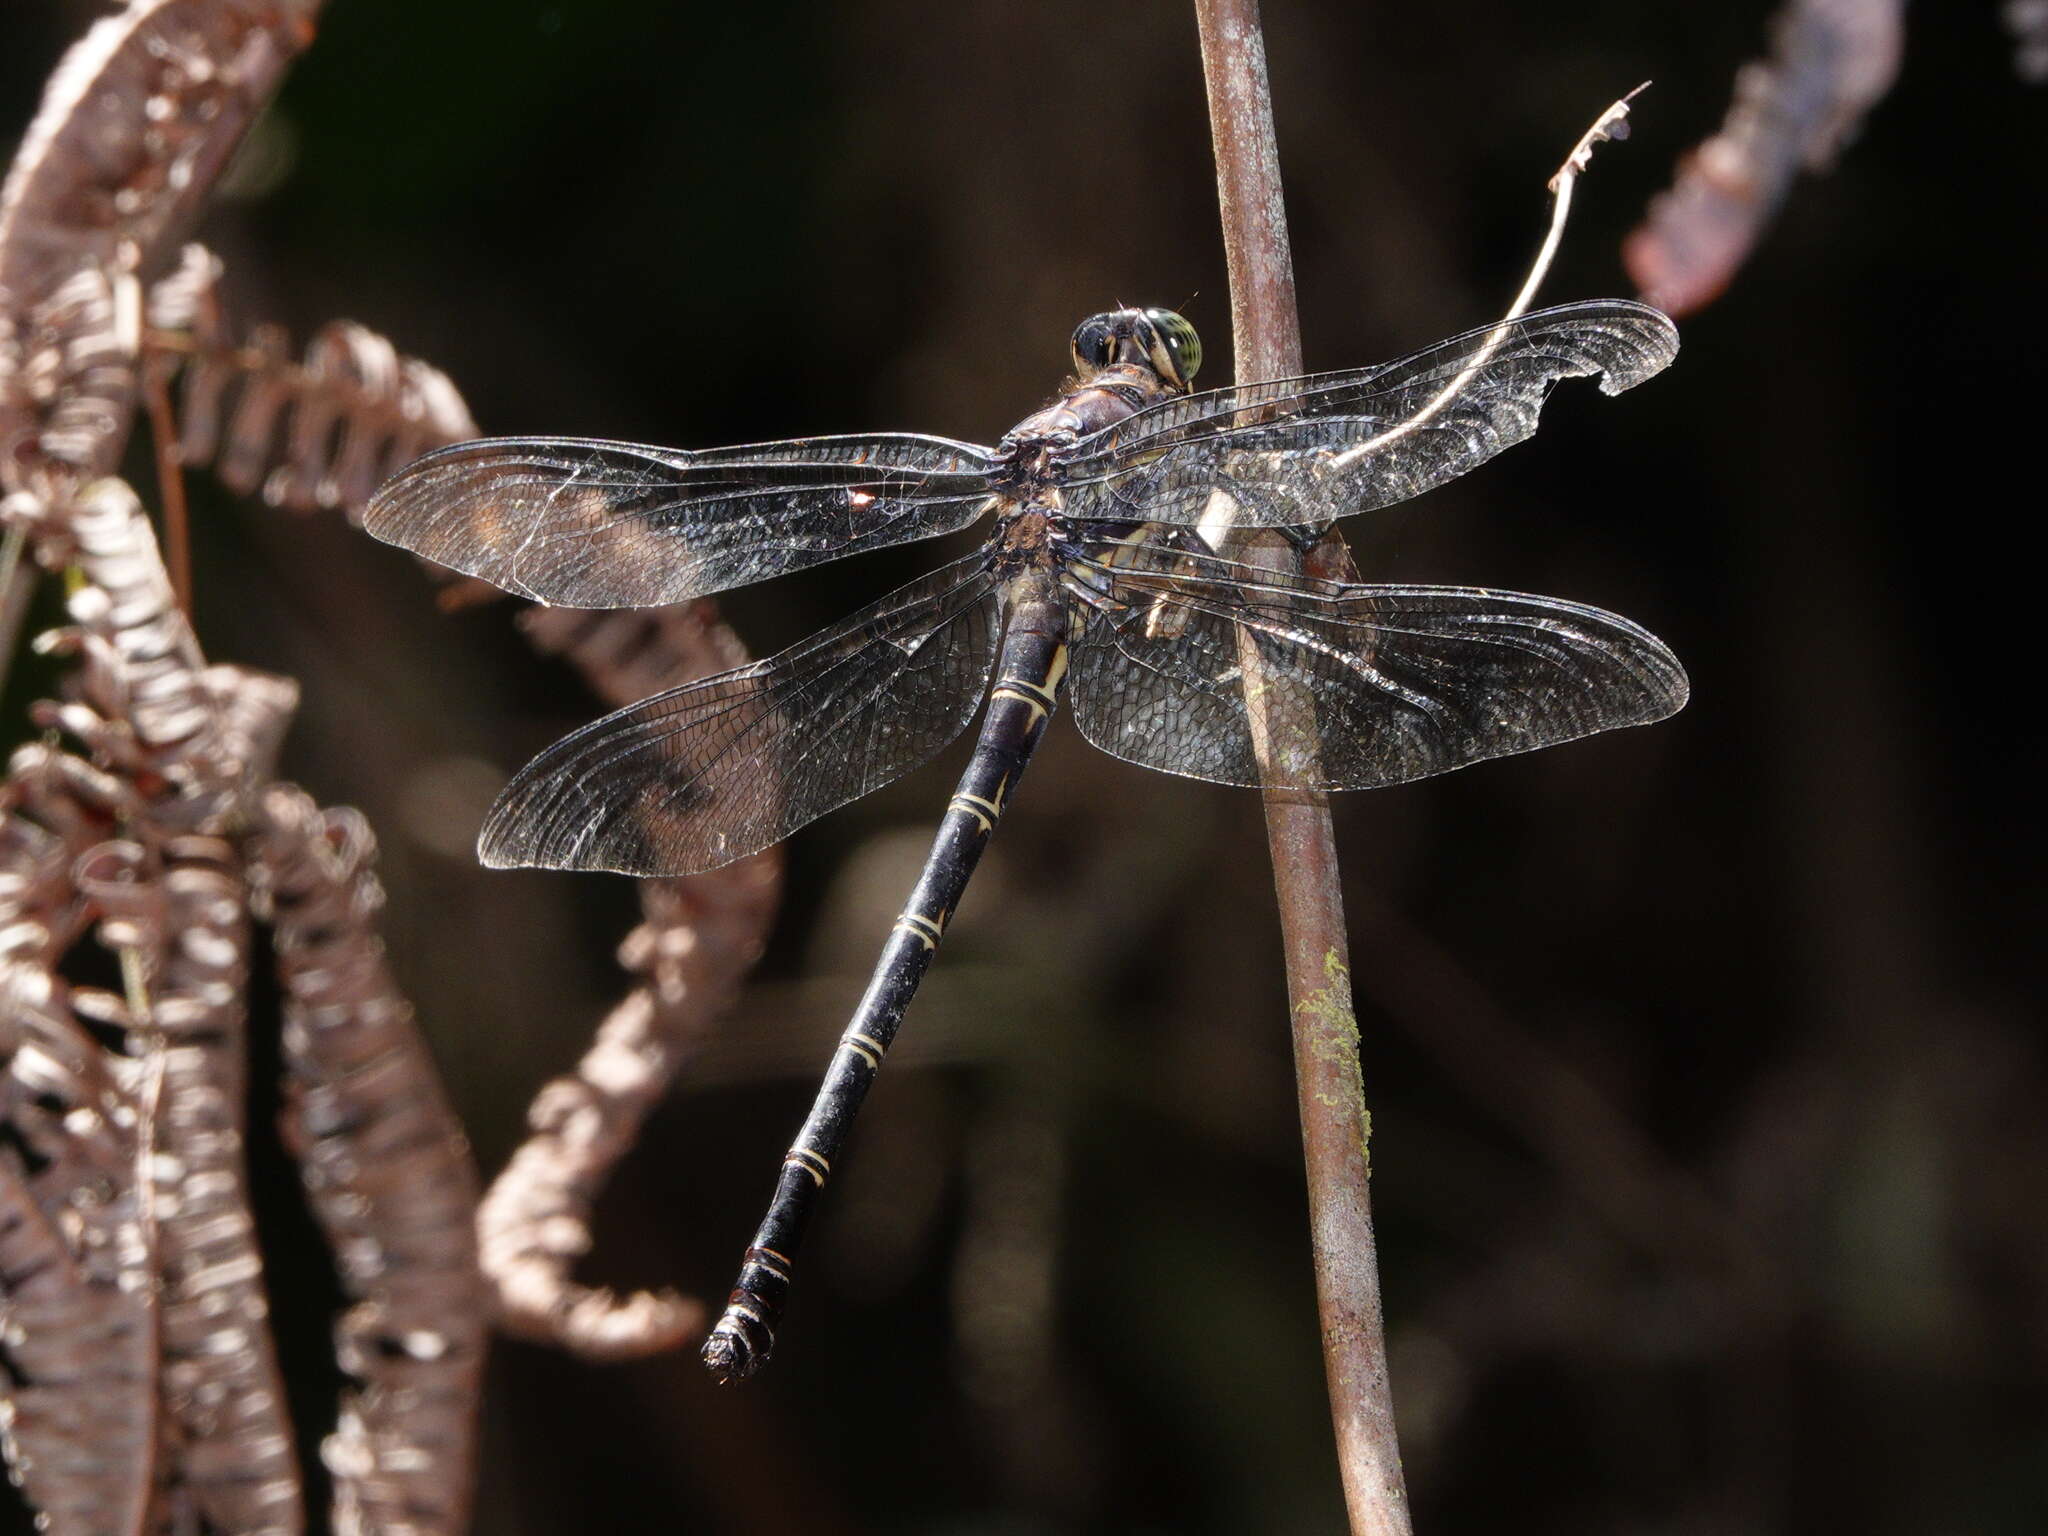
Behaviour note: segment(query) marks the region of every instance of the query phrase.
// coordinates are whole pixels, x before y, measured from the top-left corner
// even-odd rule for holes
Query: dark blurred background
[[[1349,530],[1368,577],[1498,585],[1599,603],[1653,628],[1691,669],[1694,701],[1676,720],[1341,803],[1394,1393],[1419,1531],[2023,1533],[2048,1529],[2048,1093],[2043,1060],[2038,601],[2024,533],[2039,508],[2048,95],[2019,84],[1995,6],[1914,6],[1901,79],[1833,175],[1801,182],[1769,239],[1660,379],[1618,400],[1562,389],[1538,439],[1442,492]],[[776,1364],[745,1390],[714,1390],[690,1355],[603,1369],[508,1345],[493,1364],[478,1531],[528,1533],[1317,1533],[1342,1526],[1317,1340],[1280,965],[1257,797],[1128,768],[1056,728],[993,849],[827,1203]],[[1182,4],[678,4],[673,0],[338,0],[208,226],[241,322],[358,319],[450,371],[485,427],[700,445],[879,427],[991,440],[1056,388],[1074,322],[1119,301],[1182,308],[1229,377],[1228,310],[1192,9]],[[445,617],[412,561],[330,520],[240,503],[208,486],[199,505],[196,618],[211,655],[294,674],[307,694],[284,769],[324,800],[362,805],[381,832],[394,964],[415,998],[488,1173],[510,1152],[532,1090],[571,1062],[622,983],[610,953],[636,912],[623,880],[479,870],[473,828],[506,772],[597,708],[565,665],[536,659],[501,606]],[[1513,293],[1547,216],[1543,181],[1603,104],[1646,77],[1633,140],[1598,156],[1546,301],[1628,292],[1617,248],[1764,44],[1769,5],[1267,3],[1268,42],[1310,367],[1382,360],[1492,317]],[[784,912],[755,985],[606,1196],[591,1277],[723,1293],[785,1145],[959,769],[959,751],[797,837]],[[915,547],[732,596],[725,612],[757,653],[776,649],[935,561]],[[309,1446],[334,1385],[323,1342],[333,1278],[273,1169],[275,1282]],[[98,7],[13,0],[0,27],[0,136],[20,132],[49,67]]]

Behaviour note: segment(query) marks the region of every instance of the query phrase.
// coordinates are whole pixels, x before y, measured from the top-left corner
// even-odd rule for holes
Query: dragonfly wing
[[[992,504],[988,450],[932,436],[886,435],[808,439],[699,452],[568,438],[482,439],[428,453],[387,481],[373,497],[364,522],[373,535],[536,602],[588,608],[657,606],[695,598],[875,548],[931,537],[965,527]]]
[[[1208,528],[1309,526],[1406,500],[1457,477],[1534,433],[1542,404],[1557,380],[1597,375],[1603,393],[1620,393],[1667,367],[1677,351],[1677,331],[1661,311],[1628,301],[1607,300],[1556,307],[1444,341],[1400,361],[1364,369],[1222,389],[1161,402],[1083,440],[1061,456],[1066,511],[1072,518],[1159,522]]]
[[[824,813],[874,790],[935,755],[963,729],[980,702],[997,641],[997,583],[979,553],[903,587],[844,622],[766,660],[668,691],[614,713],[557,742],[517,773],[493,807],[479,839],[480,856],[486,865],[608,870],[642,876],[672,876],[709,870],[772,845]]]
[[[1109,754],[1155,769],[1230,785],[1276,784],[1326,790],[1381,787],[1671,714],[1685,703],[1688,684],[1679,662],[1657,638],[1620,616],[1558,599],[1473,588],[1348,584],[1288,576],[1227,561],[1140,546],[1133,567],[1098,566],[1086,571],[1085,631],[1071,649],[1071,708],[1082,735]],[[1262,779],[1257,746],[1268,742],[1272,776]]]

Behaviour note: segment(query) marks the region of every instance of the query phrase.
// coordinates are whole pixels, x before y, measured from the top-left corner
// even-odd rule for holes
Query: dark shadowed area
[[[1340,802],[1393,1385],[1418,1531],[2030,1533],[2048,1529],[2048,1060],[2040,931],[2048,912],[2037,576],[2024,559],[2044,398],[2048,91],[2023,84],[1992,6],[1911,8],[1901,77],[1831,174],[1796,181],[1779,220],[1661,377],[1615,400],[1563,386],[1536,440],[1429,498],[1346,526],[1366,578],[1498,586],[1599,604],[1655,630],[1687,664],[1694,701],[1674,720]],[[476,1530],[502,1536],[566,1533],[1310,1536],[1342,1522],[1317,1339],[1277,933],[1257,797],[1125,766],[1057,720],[866,1110],[817,1227],[776,1360],[755,1384],[716,1389],[690,1352],[609,1368],[505,1344],[492,1363]],[[337,0],[206,226],[239,322],[358,319],[450,373],[484,428],[702,446],[884,427],[989,441],[1056,392],[1075,322],[1119,302],[1179,308],[1203,331],[1207,383],[1230,378],[1229,312],[1193,14],[1184,6]],[[512,1151],[532,1091],[571,1063],[622,984],[610,953],[636,911],[624,879],[479,869],[471,845],[492,794],[519,762],[600,709],[567,665],[537,659],[502,604],[443,615],[415,562],[330,518],[268,510],[195,478],[195,621],[209,655],[293,674],[306,694],[282,767],[323,800],[361,806],[382,839],[388,940],[488,1174]],[[1682,155],[1720,124],[1737,67],[1764,52],[1770,5],[1267,3],[1267,43],[1310,369],[1387,359],[1492,318],[1513,294],[1548,215],[1543,182],[1602,106],[1645,77],[1631,140],[1597,156],[1543,301],[1633,293],[1619,251]],[[605,1195],[588,1278],[721,1297],[836,1034],[923,855],[965,746],[795,838],[783,912],[757,978]],[[308,1452],[323,1431],[331,1277],[285,1169],[268,1169],[273,1298]],[[968,545],[863,556],[723,602],[741,637],[767,655]],[[15,0],[0,23],[0,148],[27,123],[47,71],[97,7]],[[25,658],[7,686],[9,747],[44,676]]]

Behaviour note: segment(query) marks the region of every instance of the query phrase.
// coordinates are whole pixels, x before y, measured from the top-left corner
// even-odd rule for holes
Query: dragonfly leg
[[[838,1043],[811,1110],[783,1161],[770,1206],[745,1256],[724,1312],[701,1347],[705,1365],[722,1384],[745,1379],[767,1362],[790,1288],[795,1254],[848,1132],[987,842],[1056,704],[1066,665],[1066,617],[1062,601],[1048,594],[1009,607],[1003,643],[974,756],[953,795],[917,885],[890,933],[868,987]]]

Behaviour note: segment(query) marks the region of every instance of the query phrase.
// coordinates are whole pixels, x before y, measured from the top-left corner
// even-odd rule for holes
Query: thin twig
[[[0,694],[4,694],[21,626],[27,615],[35,570],[21,559],[27,540],[26,526],[19,522],[10,522],[0,537]]]
[[[140,370],[141,391],[151,425],[157,484],[164,520],[164,543],[172,586],[181,610],[190,616],[192,609],[189,515],[178,445],[177,423],[169,393],[168,370],[158,359],[149,359]]]
[[[1395,1536],[1411,1529],[1388,1378],[1369,1190],[1368,1127],[1348,983],[1348,954],[1339,873],[1327,797],[1313,792],[1267,789],[1264,800],[1285,954],[1324,1356],[1343,1485],[1353,1533]],[[1237,371],[1241,383],[1300,373],[1299,326],[1257,0],[1197,0],[1196,11],[1207,83],[1231,295]],[[1325,540],[1341,560],[1341,542]]]
[[[1547,184],[1553,196],[1552,218],[1543,242],[1516,297],[1470,362],[1421,408],[1384,431],[1333,457],[1331,467],[1344,467],[1382,449],[1422,428],[1439,414],[1493,358],[1510,333],[1510,323],[1526,313],[1555,258],[1567,222],[1576,179],[1587,169],[1594,146],[1600,142],[1627,138],[1629,105],[1650,83],[1645,82],[1611,105],[1588,130]]]

